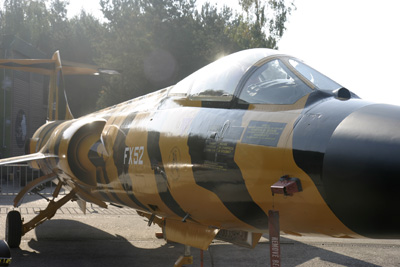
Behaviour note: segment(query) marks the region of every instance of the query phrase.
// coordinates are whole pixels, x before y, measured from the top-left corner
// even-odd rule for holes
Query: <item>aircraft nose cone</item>
[[[322,177],[328,204],[341,221],[355,232],[365,236],[377,238],[400,238],[400,107],[382,104],[366,106],[351,114],[342,121],[333,133],[325,154]]]

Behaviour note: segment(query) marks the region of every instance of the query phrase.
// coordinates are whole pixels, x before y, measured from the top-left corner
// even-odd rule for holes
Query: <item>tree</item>
[[[69,34],[64,41],[64,43],[59,43],[59,49],[63,58],[70,61],[89,64],[93,65],[97,65],[100,52],[98,46],[101,41],[104,34],[104,28],[97,18],[82,11],[81,14],[69,20],[68,25],[68,30]],[[101,89],[104,84],[102,76],[91,76],[73,75],[65,77],[65,83],[70,107],[74,115],[77,116],[83,115],[94,111],[97,109],[96,102]]]
[[[285,23],[293,7],[293,3],[285,4],[289,0],[238,0],[244,11],[235,12],[227,6],[220,9],[206,2],[199,10],[195,0],[99,0],[105,20],[103,23],[84,12],[70,20],[67,15],[68,2],[61,0],[5,0],[4,9],[0,9],[0,33],[10,33],[18,36],[44,52],[50,57],[54,51],[59,50],[64,60],[93,64],[121,70],[123,75],[104,78],[104,84],[101,79],[92,80],[81,77],[67,77],[67,89],[73,113],[81,114],[93,110],[94,106],[80,104],[90,102],[79,94],[83,89],[89,91],[85,95],[97,100],[98,107],[104,107],[172,85],[203,66],[213,61],[219,56],[254,47],[263,47],[276,48],[279,40],[285,30]]]
[[[45,1],[6,0],[4,6],[2,22],[0,26],[2,34],[11,34],[17,36],[26,41],[32,44],[37,48],[43,51],[49,48],[50,38],[49,34],[51,27],[49,20],[49,13],[46,8]]]
[[[103,88],[99,101],[99,106],[106,106],[120,102],[124,100],[138,96],[172,84],[182,77],[180,71],[187,73],[187,61],[181,59],[182,56],[187,56],[186,60],[190,60],[193,53],[193,39],[195,22],[193,15],[195,7],[193,0],[144,0],[140,1],[130,0],[101,0],[104,17],[109,21],[105,24],[107,31],[101,47],[102,53],[101,64],[124,70],[119,80],[114,77],[109,79],[109,85]]]
[[[49,2],[48,9],[45,0],[30,1],[26,0],[6,0],[2,9],[0,9],[0,33],[15,35],[30,43],[39,50],[47,54],[47,58],[51,57],[56,50],[60,51],[63,60],[94,64],[97,50],[96,49],[97,43],[101,41],[103,27],[97,19],[83,12],[81,15],[71,19],[68,18],[67,11],[68,2],[60,0],[53,0]],[[66,77],[66,88],[71,108],[74,114],[79,116],[89,112],[95,110],[95,101],[102,85],[102,81],[100,77],[92,77],[76,76],[74,77]],[[80,93],[84,90],[86,94]]]
[[[277,44],[286,29],[285,24],[289,15],[295,7],[293,1],[281,0],[239,0],[239,3],[246,15],[246,19],[243,19],[242,25],[238,29],[238,34],[243,34],[248,37],[246,39],[250,37],[249,47],[262,47],[277,48]],[[246,29],[247,27],[250,31],[250,36]]]
[[[101,47],[100,60],[101,64],[124,70],[120,78],[109,78],[107,86],[102,89],[98,104],[102,107],[117,103],[174,84],[199,68],[215,60],[218,55],[231,53],[240,50],[255,47],[263,47],[276,48],[279,38],[283,35],[285,28],[285,22],[292,9],[292,5],[286,6],[283,0],[270,1],[254,0],[239,0],[244,12],[237,14],[227,7],[220,9],[208,3],[204,4],[199,12],[196,8],[196,0],[100,0],[104,16],[108,21],[105,25],[106,31]]]

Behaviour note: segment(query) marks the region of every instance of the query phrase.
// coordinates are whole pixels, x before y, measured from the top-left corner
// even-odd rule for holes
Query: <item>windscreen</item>
[[[258,61],[266,57],[278,53],[274,50],[268,49],[251,49],[232,54],[216,61],[204,67],[181,81],[171,89],[170,94],[189,94],[191,99],[196,99],[214,101],[230,101],[237,86],[241,78],[250,67]]]
[[[285,105],[294,103],[307,94],[312,92],[312,89],[309,87],[300,79],[279,59],[274,59],[259,67],[250,77],[245,84],[243,89],[239,97],[239,101],[243,103],[258,104],[272,104]]]
[[[343,87],[337,83],[314,69],[303,63],[293,59],[289,59],[289,63],[303,76],[312,83],[318,88],[322,90],[330,90],[332,91]]]

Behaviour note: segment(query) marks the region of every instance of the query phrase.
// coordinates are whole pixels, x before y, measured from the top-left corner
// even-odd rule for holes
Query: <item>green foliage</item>
[[[94,64],[94,60],[97,56],[96,51],[96,44],[101,41],[104,30],[102,24],[95,18],[83,12],[77,17],[70,19],[67,16],[67,10],[68,2],[60,0],[45,1],[43,0],[32,1],[28,0],[6,0],[1,10],[0,23],[0,34],[15,35],[32,44],[33,46],[46,54],[46,58],[50,58],[55,51],[59,50],[63,60]],[[95,110],[97,97],[103,83],[100,77],[71,76],[66,78],[66,88],[68,93],[69,103],[74,115],[78,116]]]
[[[245,49],[256,47],[276,48],[278,42],[285,30],[285,23],[293,7],[292,3],[285,6],[286,0],[239,0],[242,11],[235,11],[227,7],[220,9],[206,2],[201,8],[197,7],[196,0],[99,0],[105,18],[100,20],[84,12],[73,18],[68,18],[67,13],[68,2],[61,0],[6,0],[0,12],[0,34],[13,34],[29,42],[50,56],[56,50],[60,50],[63,59],[92,64],[96,63],[101,66],[121,70],[122,74],[118,76],[95,78],[71,77],[66,80],[70,104],[74,114],[78,108],[80,114],[94,110],[96,100],[98,107],[104,107],[145,94],[164,87],[174,84],[201,67],[213,61],[219,56]]]
[[[293,1],[283,0],[271,0],[267,1],[263,0],[238,0],[246,16],[246,19],[242,19],[246,24],[246,26],[241,28],[247,37],[250,47],[268,47],[277,49],[277,43],[286,29],[285,24],[292,11],[295,7]]]

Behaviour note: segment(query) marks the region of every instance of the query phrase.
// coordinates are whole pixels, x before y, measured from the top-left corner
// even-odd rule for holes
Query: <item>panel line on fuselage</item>
[[[148,133],[148,140],[147,144],[148,150],[148,155],[151,163],[151,167],[154,171],[157,187],[158,192],[160,197],[165,204],[177,215],[183,218],[188,214],[181,207],[177,202],[172,195],[170,191],[168,182],[163,164],[159,142],[160,140],[160,132],[150,131]]]
[[[268,216],[259,205],[255,203],[247,189],[245,181],[239,168],[234,159],[236,145],[240,137],[235,140],[224,140],[222,135],[219,140],[210,137],[218,125],[220,129],[224,128],[226,121],[230,121],[229,129],[224,130],[225,135],[230,135],[229,132],[234,126],[241,127],[242,119],[246,111],[244,110],[232,110],[204,108],[197,114],[192,123],[188,140],[189,154],[190,154],[193,168],[193,175],[197,185],[202,187],[214,193],[231,213],[241,221],[258,229],[268,229]]]
[[[114,163],[116,167],[118,175],[118,180],[120,183],[120,188],[121,186],[131,201],[141,208],[147,211],[150,211],[148,207],[143,204],[135,195],[133,189],[132,182],[129,173],[129,165],[124,163],[124,155],[120,151],[124,151],[125,147],[128,147],[127,138],[130,127],[133,121],[135,120],[137,113],[129,113],[126,117],[122,122],[119,128],[122,131],[119,131],[114,142],[113,151],[113,157]],[[127,108],[129,110],[129,104]]]

